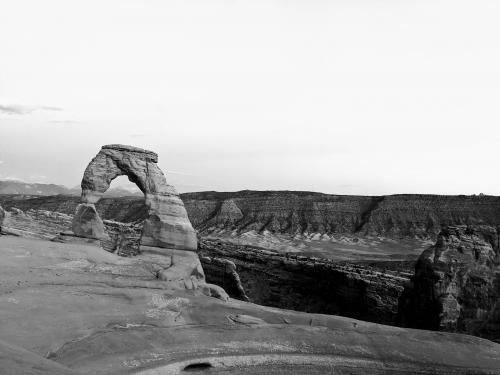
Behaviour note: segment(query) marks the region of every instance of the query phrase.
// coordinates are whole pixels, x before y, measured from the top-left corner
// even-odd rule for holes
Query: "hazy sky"
[[[167,1],[163,0],[69,1],[12,0],[0,2],[0,179],[13,178],[77,186],[87,164],[103,144],[124,143],[158,151],[161,165],[169,181],[181,191],[260,189],[308,190],[345,194],[435,193],[460,194],[486,193],[500,195],[500,0],[449,0],[241,1]]]

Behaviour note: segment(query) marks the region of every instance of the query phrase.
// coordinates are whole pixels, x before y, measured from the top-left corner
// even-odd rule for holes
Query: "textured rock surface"
[[[157,155],[153,152],[130,146],[118,145],[103,146],[101,150],[85,170],[81,185],[82,189],[81,205],[77,207],[72,230],[79,236],[102,239],[104,232],[104,226],[98,215],[94,205],[99,201],[113,179],[121,175],[126,175],[130,181],[136,184],[145,196],[145,205],[147,209],[141,241],[141,246],[193,250],[197,248],[196,235],[189,221],[185,208],[176,191],[172,186],[168,185],[163,174],[156,164],[158,159]]]
[[[51,239],[59,233],[68,229],[71,225],[73,219],[73,215],[68,215],[56,212],[41,210],[35,210],[31,209],[24,211],[14,208],[10,208],[10,211],[6,211],[3,226],[3,232],[10,234],[20,235],[24,237]]]
[[[366,374],[498,374],[500,366],[500,345],[470,336],[404,329],[363,322],[347,318],[280,310],[239,301],[224,302],[201,295],[201,291],[172,289],[168,285],[152,276],[142,259],[120,257],[90,246],[66,244],[1,235],[0,242],[2,283],[0,289],[0,372],[6,375],[29,374],[45,375],[54,374],[183,374],[195,369],[202,373],[247,374],[323,374],[328,373],[357,375]]]
[[[243,231],[254,230],[260,232],[266,230],[271,232],[304,235],[308,236],[316,234],[353,233],[401,237],[436,238],[442,227],[448,225],[477,224],[500,225],[500,197],[486,196],[395,195],[370,197],[362,196],[344,196],[305,192],[273,191],[242,191],[231,193],[205,192],[181,194],[191,221],[201,233],[209,233],[221,229]]]
[[[75,234],[82,237],[92,238],[97,239],[104,240],[109,239],[107,235],[104,228],[104,224],[98,214],[94,204],[90,203],[82,203],[77,206],[74,218],[72,224],[72,229]]]
[[[468,333],[493,339],[500,340],[500,274],[499,233],[495,228],[482,226],[476,227],[448,227],[441,232],[435,245],[422,253],[416,265],[413,285],[409,285],[402,300],[401,315],[402,323],[407,326],[418,328]]]

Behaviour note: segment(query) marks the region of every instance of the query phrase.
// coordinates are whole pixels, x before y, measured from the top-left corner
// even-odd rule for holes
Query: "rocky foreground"
[[[296,312],[271,308],[236,300],[226,302],[206,296],[195,290],[170,290],[165,283],[156,279],[149,268],[139,257],[124,258],[90,245],[54,242],[3,235],[0,239],[1,264],[0,305],[0,364],[3,374],[177,374],[198,371],[202,373],[253,374],[321,374],[325,373],[348,374],[500,374],[500,344],[470,336],[397,328],[342,317]]]

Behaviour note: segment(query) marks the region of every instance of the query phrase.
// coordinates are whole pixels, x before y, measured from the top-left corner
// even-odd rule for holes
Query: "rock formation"
[[[101,150],[86,168],[81,185],[82,189],[81,204],[77,207],[72,229],[77,236],[100,239],[107,239],[107,235],[104,229],[104,225],[96,209],[95,205],[109,187],[112,180],[121,175],[126,175],[131,182],[135,183],[144,194],[147,211],[140,243],[143,250],[149,250],[153,247],[186,250],[196,250],[197,246],[196,234],[189,221],[185,208],[174,187],[167,184],[165,177],[157,165],[158,157],[156,153],[131,146],[117,145],[103,146]]]
[[[407,287],[401,301],[401,319],[403,325],[415,328],[467,333],[494,339],[500,339],[500,274],[499,233],[494,227],[480,226],[475,227],[457,226],[447,228],[439,234],[436,244],[422,253],[416,265],[413,284]]]
[[[435,239],[443,226],[454,225],[500,225],[500,197],[490,196],[449,196],[427,195],[355,196],[347,196],[295,191],[241,191],[239,192],[203,192],[187,193],[181,195],[191,221],[196,229],[202,233],[210,234],[222,230],[242,232],[253,230],[258,232],[267,231],[276,233],[309,237],[315,234],[326,235],[338,234],[375,235],[396,238],[400,237]]]
[[[194,252],[197,248],[197,240],[196,233],[192,227],[181,199],[173,186],[167,184],[165,177],[157,165],[158,157],[156,153],[135,147],[115,144],[103,146],[101,150],[86,168],[81,185],[82,190],[81,203],[77,206],[72,225],[73,232],[78,236],[100,240],[103,248],[109,248],[116,252],[121,245],[119,236],[111,239],[95,206],[109,187],[112,180],[121,175],[126,175],[145,195],[146,216],[144,220],[139,243],[139,252],[148,256],[143,257],[149,268],[158,279],[168,282],[169,287],[195,290],[200,289],[205,294],[227,301],[229,298],[223,289],[218,286],[205,283],[205,276],[198,255]]]
[[[0,234],[2,231],[3,222],[5,218],[5,212],[1,205],[0,207]]]
[[[238,245],[220,241],[201,238],[199,245],[199,252],[202,265],[206,272],[208,281],[220,285],[232,296],[239,299],[246,299],[258,304],[313,313],[341,315],[384,324],[395,324],[398,310],[398,301],[409,278],[405,273],[393,271],[382,272],[372,267],[350,264],[341,264],[322,259],[288,254],[286,255],[249,246]]]

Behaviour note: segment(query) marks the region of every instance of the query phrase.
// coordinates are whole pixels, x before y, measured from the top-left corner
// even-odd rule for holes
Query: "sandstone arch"
[[[158,155],[154,152],[131,146],[114,144],[103,146],[98,154],[94,157],[85,170],[81,185],[82,191],[81,202],[77,208],[72,226],[73,232],[79,236],[103,240],[107,238],[103,223],[97,212],[95,205],[109,187],[112,180],[121,175],[126,175],[131,182],[135,183],[144,194],[148,211],[140,241],[141,250],[155,251],[155,248],[164,248],[195,251],[197,247],[197,239],[196,234],[189,220],[183,203],[174,187],[168,184],[163,173],[157,165]]]

